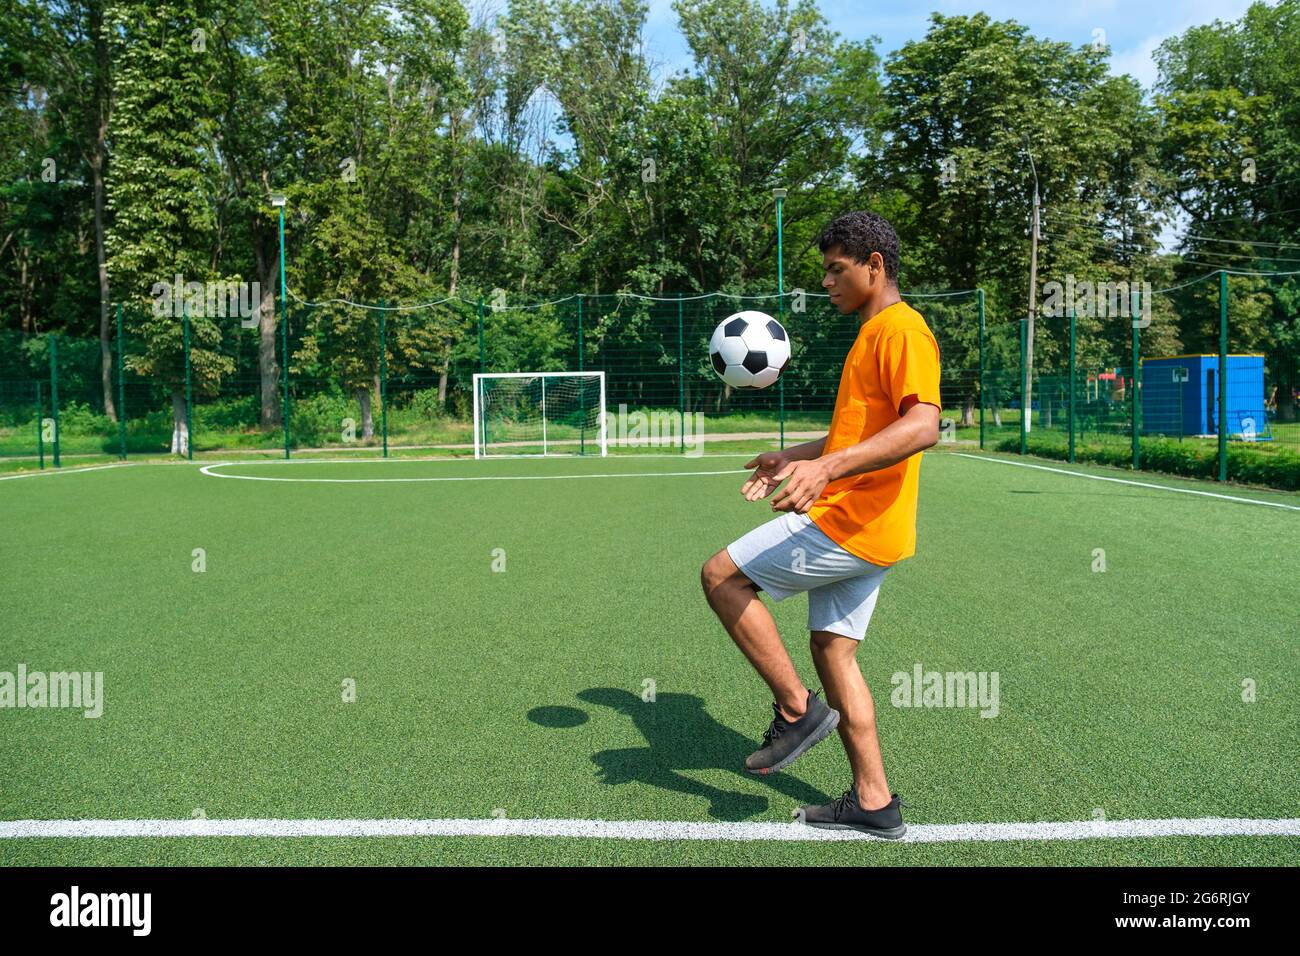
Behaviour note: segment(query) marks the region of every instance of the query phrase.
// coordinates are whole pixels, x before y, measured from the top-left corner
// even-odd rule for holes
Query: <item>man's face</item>
[[[830,301],[843,314],[859,311],[867,300],[878,278],[883,272],[883,261],[878,253],[873,253],[866,263],[857,263],[837,245],[823,252],[824,275],[821,286],[830,294]]]

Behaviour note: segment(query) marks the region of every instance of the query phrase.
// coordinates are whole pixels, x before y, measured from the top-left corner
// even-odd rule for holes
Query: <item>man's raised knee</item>
[[[726,566],[731,563],[725,549],[715,554],[706,561],[701,568],[701,585],[706,597],[712,595],[715,590],[727,581],[730,569]]]

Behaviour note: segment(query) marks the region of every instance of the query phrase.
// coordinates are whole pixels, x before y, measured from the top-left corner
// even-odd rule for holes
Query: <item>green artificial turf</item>
[[[787,821],[797,804],[834,798],[850,781],[838,740],[822,743],[786,773],[758,779],[738,769],[770,719],[769,694],[711,615],[699,592],[698,567],[711,554],[772,514],[738,497],[739,474],[668,474],[738,470],[744,458],[627,456],[604,459],[242,462],[218,469],[226,474],[299,479],[471,478],[467,481],[330,483],[223,480],[200,473],[202,463],[148,464],[0,481],[2,669],[103,671],[106,703],[98,720],[67,710],[0,710],[0,748],[8,763],[0,818],[423,818],[472,817]],[[924,457],[917,555],[889,572],[859,661],[875,696],[890,785],[910,803],[909,823],[1007,822],[1184,817],[1297,817],[1297,604],[1286,561],[1300,530],[1300,512],[1086,479],[937,452]],[[1282,838],[1184,838],[913,845],[443,838],[0,840],[0,863],[443,863],[1290,864],[1300,862],[1299,840]],[[1000,712],[890,706],[892,674],[924,670],[998,672]],[[774,607],[800,673],[813,682],[801,596]],[[1131,474],[1138,481],[1300,505],[1300,496]],[[206,572],[192,571],[193,549],[206,550]],[[509,481],[483,477],[617,475]],[[1122,478],[1115,469],[1049,465]],[[357,701],[342,700],[345,680],[355,681]],[[1254,684],[1256,701],[1243,702],[1243,680]]]

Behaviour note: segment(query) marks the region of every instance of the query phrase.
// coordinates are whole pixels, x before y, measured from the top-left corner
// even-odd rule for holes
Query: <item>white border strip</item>
[[[1287,510],[1300,511],[1300,506],[1191,489],[1181,488],[1159,484],[1084,473],[1053,467],[1005,459],[958,452],[952,452],[955,456],[981,461],[999,463],[1055,473],[1164,491],[1202,496],[1231,501],[1279,508]]]
[[[36,471],[5,475],[0,475],[0,481],[37,477],[45,475],[82,473],[131,466],[131,462],[120,462],[88,467],[51,468]]]
[[[519,481],[611,478],[648,478],[748,474],[748,469],[709,471],[661,472],[545,475],[499,476],[456,476],[389,478],[308,478],[276,477],[222,474],[210,469],[246,464],[242,462],[225,462],[208,465],[200,469],[201,473],[210,477],[238,480],[291,483],[406,483],[432,482]]]
[[[82,820],[28,820],[0,821],[0,839],[57,838],[131,838],[274,837],[279,838],[486,837],[580,838],[661,841],[773,841],[791,842],[869,840],[875,838],[853,831],[821,830],[798,823],[755,822],[619,821],[571,819],[376,819]],[[1059,822],[924,824],[911,826],[901,842],[924,843],[1247,836],[1300,837],[1300,819],[1239,819],[1213,818]]]
[[[293,458],[271,457],[227,459],[223,461],[211,461],[205,460],[132,463],[137,464],[202,465],[204,461],[211,465],[249,465],[253,464],[282,465],[333,463],[347,464],[368,463],[398,463],[469,464],[479,468],[484,467],[471,456],[427,455],[392,455],[388,457],[358,455],[351,457],[313,457],[308,453]],[[745,452],[703,452],[696,454],[645,452],[635,452],[610,456],[619,461],[639,461],[643,459],[670,459],[680,461],[692,461],[704,458],[753,458],[766,452],[749,451]],[[584,458],[576,453],[572,455],[549,455],[549,460],[559,462],[584,460],[595,461],[590,455]],[[509,458],[499,458],[496,463],[509,463]],[[514,456],[521,458],[542,456]],[[372,451],[376,449],[369,448],[360,450]]]

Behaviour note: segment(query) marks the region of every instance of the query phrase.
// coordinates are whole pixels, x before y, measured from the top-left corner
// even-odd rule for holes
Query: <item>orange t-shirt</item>
[[[921,315],[901,300],[883,310],[862,325],[845,361],[824,454],[857,444],[899,419],[899,407],[904,398],[915,394],[917,401],[941,408],[939,352],[936,340]],[[895,464],[872,472],[842,478],[828,484],[808,514],[823,532],[844,549],[872,563],[886,567],[915,553],[917,496],[922,452]]]

